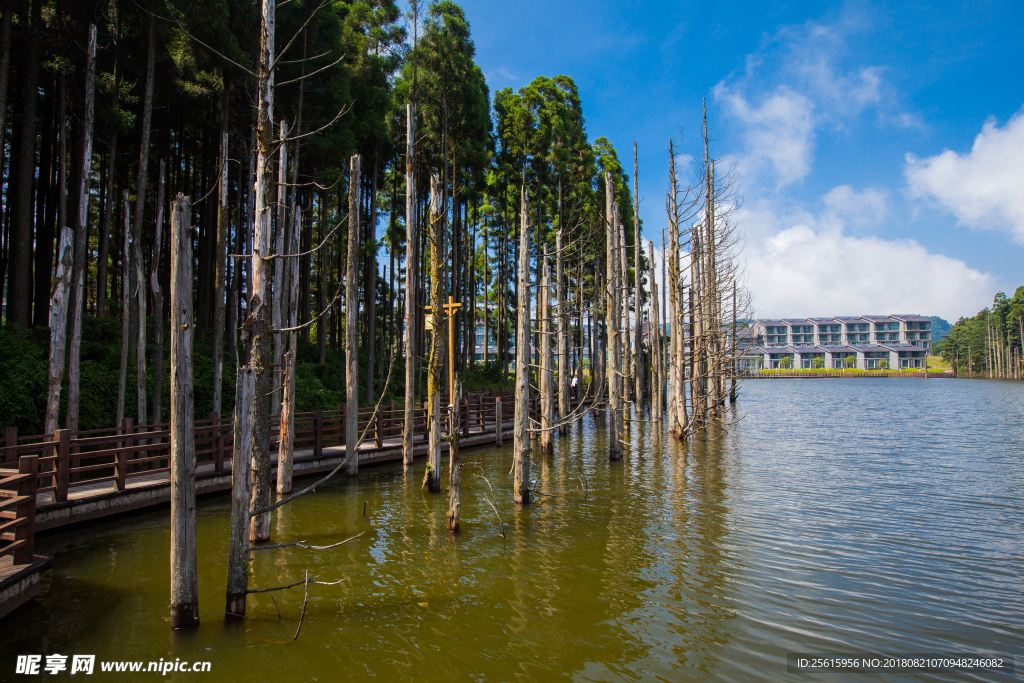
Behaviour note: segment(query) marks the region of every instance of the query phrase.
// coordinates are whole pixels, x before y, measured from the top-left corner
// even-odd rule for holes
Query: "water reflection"
[[[422,491],[423,462],[406,474],[399,464],[364,469],[357,480],[338,480],[291,504],[275,515],[273,543],[301,539],[321,546],[364,532],[356,541],[325,551],[295,548],[261,551],[253,567],[252,586],[261,588],[301,581],[306,569],[325,580],[345,579],[339,586],[314,586],[300,639],[289,645],[302,606],[302,588],[251,597],[249,621],[229,628],[221,622],[229,501],[226,495],[202,500],[198,519],[202,626],[196,633],[171,636],[167,629],[168,539],[165,510],[41,538],[41,547],[58,556],[48,594],[4,620],[0,667],[24,653],[96,654],[101,659],[209,659],[219,680],[304,680],[341,671],[356,678],[532,680],[569,677],[581,680],[777,680],[784,676],[786,651],[1022,651],[1021,452],[1017,436],[1024,425],[1024,398],[1015,383],[857,381],[748,383],[740,404],[746,416],[728,433],[715,432],[685,445],[669,437],[642,413],[629,422],[626,458],[611,464],[602,419],[575,420],[548,458],[534,452],[536,503],[517,513],[510,499],[511,446],[463,452],[463,533],[454,539],[445,531],[447,497]],[[917,673],[894,680],[940,679]],[[884,390],[886,410],[873,399]]]

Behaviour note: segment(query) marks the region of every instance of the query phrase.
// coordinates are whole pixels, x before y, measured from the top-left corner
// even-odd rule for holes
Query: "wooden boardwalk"
[[[82,482],[69,489],[66,501],[57,501],[54,490],[37,494],[36,530],[46,530],[169,503],[170,497],[170,483],[168,469],[162,468],[151,473],[139,473],[125,480],[123,488],[119,488],[117,480],[106,478],[93,482]],[[315,449],[295,450],[292,476],[299,477],[329,472],[345,459],[346,449],[343,445],[323,446],[318,455]],[[208,461],[198,464],[196,474],[196,492],[200,495],[229,490],[231,486],[231,456],[221,462]],[[359,450],[360,467],[378,463],[400,461],[402,457],[402,437],[389,437],[380,439],[380,445],[374,440],[363,441]],[[496,444],[495,424],[491,421],[462,434],[459,445],[462,449]],[[415,437],[414,456],[419,457],[426,454],[427,442],[421,435]],[[511,439],[513,422],[503,420],[502,431],[503,438]],[[272,451],[273,472],[276,473],[277,453]],[[448,450],[448,443],[442,443],[442,451]]]
[[[16,477],[22,487],[32,480],[33,529],[45,530],[167,503],[170,498],[170,472],[169,424],[135,425],[127,418],[119,428],[76,432],[61,429],[52,435],[19,436],[16,429],[4,429],[0,453],[0,467],[6,466],[12,476],[18,471],[10,467],[22,461],[36,474]],[[294,477],[329,472],[345,459],[347,405],[337,410],[297,414],[293,425],[294,443]],[[197,460],[196,489],[198,495],[230,489],[234,423],[211,413],[207,420],[196,420],[193,432]],[[360,465],[401,460],[405,410],[392,401],[378,409],[360,408],[357,414],[357,429],[362,438],[359,456]],[[511,436],[512,396],[509,392],[483,392],[465,396],[460,407],[462,448],[495,443],[498,438],[496,426],[500,421],[502,437]],[[427,410],[421,405],[413,410],[414,455],[425,455]],[[277,418],[271,421],[270,448],[275,470],[280,430]],[[538,409],[536,397],[531,403],[531,414]],[[10,533],[3,540],[15,541]]]

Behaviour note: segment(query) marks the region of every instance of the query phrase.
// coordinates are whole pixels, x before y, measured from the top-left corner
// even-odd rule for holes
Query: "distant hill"
[[[943,318],[936,316],[926,316],[932,321],[931,332],[932,345],[933,347],[950,333],[951,329],[951,324]]]

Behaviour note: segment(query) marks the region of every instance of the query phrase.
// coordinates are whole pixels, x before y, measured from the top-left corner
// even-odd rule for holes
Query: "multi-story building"
[[[832,369],[850,367],[873,369],[881,367],[884,360],[889,368],[922,368],[931,348],[931,321],[927,318],[915,315],[870,316],[797,319],[774,319],[757,321],[757,343],[748,349],[746,356],[757,358],[762,368],[778,368],[787,357],[795,368],[813,368],[818,358],[825,367]]]

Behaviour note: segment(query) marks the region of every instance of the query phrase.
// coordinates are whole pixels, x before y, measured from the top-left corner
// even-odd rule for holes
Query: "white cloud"
[[[995,229],[1009,232],[1017,242],[1024,243],[1024,132],[1024,109],[1001,128],[991,119],[986,122],[975,140],[970,152],[962,155],[948,149],[935,156],[919,159],[910,153],[906,157],[906,175],[911,198],[931,198],[953,213],[962,223],[976,229]]]
[[[746,98],[737,91],[720,83],[713,89],[716,99],[725,102],[744,127],[743,135],[746,151],[740,162],[744,172],[749,173],[757,170],[767,163],[774,167],[779,187],[792,183],[805,177],[809,171],[813,155],[813,141],[814,126],[813,105],[807,98],[782,86],[755,106],[751,105]]]
[[[953,320],[964,314],[972,314],[986,305],[998,285],[992,276],[969,267],[963,261],[931,252],[914,240],[888,240],[875,236],[858,236],[845,233],[846,219],[836,209],[852,197],[871,197],[872,191],[859,192],[841,185],[824,196],[826,208],[819,216],[803,212],[780,217],[774,205],[763,202],[751,209],[742,209],[736,218],[747,230],[749,241],[745,251],[746,273],[759,315],[766,317],[807,317],[811,316],[910,313],[937,315]]]
[[[887,195],[885,191],[874,188],[868,188],[863,191],[859,192],[848,185],[841,185],[834,188],[824,195],[823,199],[828,215],[847,224],[859,227],[877,224],[883,221],[887,212]]]
[[[713,90],[714,97],[738,123],[746,151],[738,157],[740,172],[749,177],[771,169],[776,190],[801,180],[809,174],[814,160],[816,131],[825,128],[839,132],[852,120],[871,107],[876,111],[879,125],[919,126],[915,115],[898,112],[893,95],[883,78],[884,68],[871,65],[842,66],[848,36],[861,26],[848,18],[834,25],[806,24],[783,28],[766,41],[759,52],[748,56],[743,73],[723,79]]]

